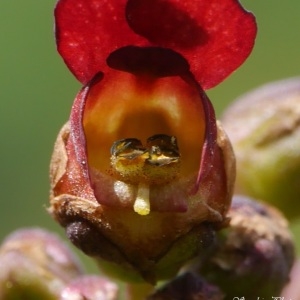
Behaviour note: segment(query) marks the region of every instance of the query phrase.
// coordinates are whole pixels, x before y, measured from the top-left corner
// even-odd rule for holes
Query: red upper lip
[[[191,71],[204,90],[210,88],[219,83],[244,62],[252,50],[256,34],[256,25],[254,16],[243,9],[237,0],[170,0],[166,1],[158,0],[112,0],[108,1],[100,0],[59,0],[55,9],[56,23],[56,34],[58,50],[74,75],[83,83],[87,83],[99,71],[105,72],[107,68],[106,59],[112,52],[122,47],[133,45],[138,46],[152,46],[172,49],[182,55],[189,63]]]

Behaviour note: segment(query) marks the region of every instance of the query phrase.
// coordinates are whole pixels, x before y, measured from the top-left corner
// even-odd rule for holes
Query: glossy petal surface
[[[86,83],[99,71],[103,71],[107,68],[106,60],[110,53],[122,47],[133,45],[138,46],[155,46],[169,48],[183,55],[189,63],[192,71],[198,81],[204,89],[211,88],[220,82],[243,63],[252,50],[256,33],[255,19],[251,13],[246,12],[236,0],[211,1],[147,0],[140,1],[134,0],[113,0],[109,1],[99,0],[59,0],[55,11],[56,21],[56,32],[58,49],[71,71],[81,82]]]

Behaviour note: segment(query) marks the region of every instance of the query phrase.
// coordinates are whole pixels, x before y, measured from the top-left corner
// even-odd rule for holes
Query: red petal
[[[203,88],[206,89],[213,87],[224,79],[239,66],[243,63],[250,53],[253,47],[256,34],[256,25],[254,16],[250,13],[245,11],[237,0],[232,0],[197,0],[184,1],[182,0],[129,0],[126,8],[128,23],[135,32],[148,39],[152,44],[170,48],[180,53],[189,61],[192,72]]]
[[[133,32],[128,25],[125,18],[125,10],[126,0],[59,0],[55,10],[57,47],[59,52],[64,59],[67,65],[76,78],[83,83],[87,83],[97,72],[105,70],[106,66],[106,59],[111,52],[123,46],[133,44],[139,46],[144,39]]]
[[[85,83],[91,79],[97,72],[106,70],[106,59],[111,52],[121,47],[130,45],[141,46],[158,46],[170,48],[182,54],[190,62],[191,70],[204,89],[211,88],[223,80],[241,64],[251,52],[256,34],[255,16],[243,9],[237,0],[191,0],[187,1],[177,0],[129,0],[126,7],[126,0],[59,0],[55,11],[56,21],[56,30],[58,50],[73,73],[81,82]],[[127,20],[132,29],[128,27]],[[126,9],[127,21],[125,16]]]

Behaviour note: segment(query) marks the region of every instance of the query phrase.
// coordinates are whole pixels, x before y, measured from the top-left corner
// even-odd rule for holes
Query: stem
[[[146,299],[147,295],[148,297],[150,293],[154,291],[154,286],[146,283],[143,283],[139,284],[127,284],[126,287],[126,300],[137,300]]]

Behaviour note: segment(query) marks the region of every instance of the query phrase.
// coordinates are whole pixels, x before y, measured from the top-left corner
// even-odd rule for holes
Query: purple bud
[[[62,241],[55,235],[42,229],[35,228],[33,229],[22,229],[15,232],[6,238],[0,248],[0,299],[25,299],[56,299],[64,285],[71,280],[82,273],[82,268],[77,259]]]
[[[254,299],[256,297],[270,297],[275,295],[279,295],[284,285],[288,282],[290,270],[292,266],[294,258],[294,247],[291,235],[289,231],[287,222],[279,211],[268,205],[254,201],[253,199],[241,196],[235,196],[229,213],[230,223],[228,228],[220,232],[218,242],[215,249],[210,256],[202,260],[202,265],[199,269],[199,272],[210,281],[222,288],[227,297],[242,297]]]

